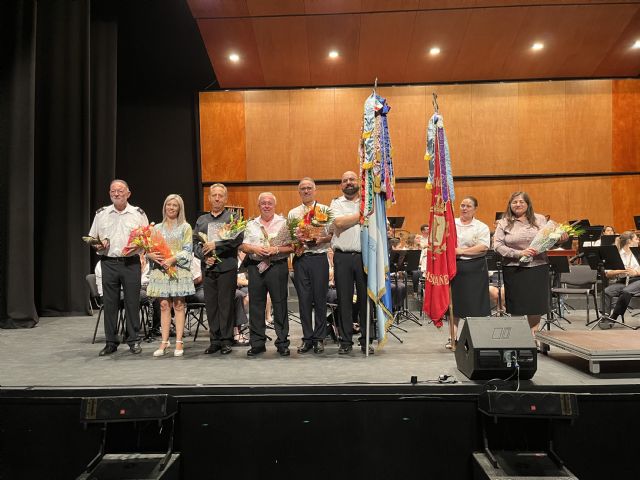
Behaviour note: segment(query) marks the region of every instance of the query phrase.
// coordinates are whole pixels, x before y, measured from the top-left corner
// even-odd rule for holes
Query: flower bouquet
[[[173,254],[170,248],[162,234],[154,228],[154,223],[147,226],[143,226],[133,229],[130,234],[127,244],[122,251],[123,255],[127,256],[136,250],[141,249],[148,253],[156,253],[162,255],[165,259],[170,258]],[[177,274],[177,267],[173,265],[164,270],[170,277],[175,278]]]
[[[209,242],[209,240],[208,235],[202,232],[198,232],[197,236],[195,238],[196,242],[202,245]],[[221,260],[220,259],[215,252],[216,251],[212,251],[207,254],[206,253],[206,257],[213,257],[214,259],[214,264],[219,262]],[[212,267],[211,265],[207,265],[207,269]]]
[[[218,241],[232,240],[238,237],[238,235],[246,229],[247,222],[242,216],[236,217],[231,214],[229,223],[220,223],[212,222],[208,224],[208,230],[206,235],[209,240]]]
[[[268,247],[280,247],[290,245],[293,243],[291,232],[288,224],[285,224],[277,233],[269,235],[264,227],[261,227],[262,241],[263,246]],[[271,266],[269,257],[260,262],[257,267],[260,274],[266,271]]]
[[[306,210],[302,218],[290,216],[287,220],[288,227],[295,244],[300,246],[306,242],[312,242],[327,234],[327,228],[333,220],[333,213],[328,207],[318,206],[317,205]],[[295,253],[298,254],[297,248]]]
[[[584,232],[580,227],[575,224],[559,224],[550,220],[546,224],[542,229],[540,229],[528,247],[535,250],[539,253],[543,253],[550,249],[558,242],[562,235],[566,233],[570,236],[578,236]],[[528,256],[521,256],[519,260],[520,263],[528,263],[532,261],[532,257]]]

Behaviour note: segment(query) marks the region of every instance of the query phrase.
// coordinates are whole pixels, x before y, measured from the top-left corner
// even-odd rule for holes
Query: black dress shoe
[[[143,351],[139,342],[135,342],[131,344],[130,343],[129,348],[132,354],[139,354]]]
[[[99,356],[104,356],[109,355],[116,352],[118,347],[114,344],[106,344],[104,348],[99,352]]]
[[[204,352],[206,354],[213,354],[221,350],[222,346],[218,344],[213,345],[212,343]]]
[[[306,353],[310,351],[314,348],[312,343],[303,343],[302,345],[298,347],[297,352],[302,354]]]
[[[314,353],[319,354],[319,353],[323,353],[325,349],[325,346],[323,341],[319,341],[314,345],[313,349]]]
[[[341,355],[347,354],[352,351],[352,345],[341,345],[338,350],[338,354],[342,354]]]
[[[376,352],[374,352],[374,347],[371,345],[369,345],[368,349],[369,355],[372,355]],[[366,350],[365,347],[361,346],[361,352],[364,354],[366,354]]]
[[[255,357],[265,352],[266,352],[266,348],[267,347],[264,346],[260,347],[251,347],[247,352],[247,356],[250,357]]]
[[[284,347],[282,348],[278,348],[277,350],[280,356],[285,357],[290,356],[290,350],[288,347]]]
[[[221,350],[221,354],[224,355],[230,354],[232,351],[232,349],[230,345],[223,345],[220,350]]]

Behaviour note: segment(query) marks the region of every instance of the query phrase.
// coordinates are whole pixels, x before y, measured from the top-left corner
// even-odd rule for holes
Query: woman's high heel
[[[156,357],[160,357],[168,353],[168,349],[170,345],[170,341],[161,341],[161,346],[166,344],[165,348],[160,348],[155,351],[154,350],[153,356]]]
[[[183,348],[181,349],[177,349],[177,347],[174,351],[174,356],[177,357],[183,356],[184,352],[184,342],[181,340],[176,340],[176,347],[178,343],[179,344],[182,344]]]

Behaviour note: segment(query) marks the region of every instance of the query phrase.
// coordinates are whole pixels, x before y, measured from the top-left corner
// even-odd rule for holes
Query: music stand
[[[587,227],[591,226],[590,223],[591,222],[587,219],[583,219],[579,220],[569,220],[566,222],[570,225],[576,226]]]
[[[636,215],[632,218],[634,218],[634,223],[636,230],[640,230],[640,215]]]
[[[390,281],[394,281],[396,287],[396,291],[398,291],[398,275],[399,271],[398,266],[401,261],[401,256],[404,256],[405,252],[404,250],[395,250],[391,249],[389,255],[389,262],[390,260],[389,269],[391,274],[396,273]],[[396,317],[394,312],[394,322],[391,323],[388,333],[398,340],[400,343],[404,343],[403,341],[392,329],[397,329],[407,334],[407,330],[399,326],[395,319]],[[393,307],[393,293],[392,296],[392,309]],[[405,283],[405,294],[406,292],[406,281]]]
[[[402,228],[402,227],[404,223],[405,217],[388,217],[387,219],[388,223],[392,230],[392,236],[395,237],[395,230],[398,228]]]
[[[561,256],[548,256],[550,268],[550,292],[557,284],[559,287],[559,282],[562,273],[569,273],[570,271],[569,260],[567,256],[559,255]],[[557,310],[557,318],[554,313],[553,302],[553,295],[550,295],[549,302],[549,308],[546,320],[540,328],[541,331],[546,326],[549,331],[552,324],[563,330],[566,329],[559,324],[561,319],[571,323],[571,322],[562,315],[562,306],[560,297],[558,297]]]
[[[605,301],[605,288],[604,288],[606,276],[605,270],[625,270],[624,263],[621,258],[617,247],[613,245],[596,247],[585,247],[585,256],[591,268],[597,270],[602,282],[601,297],[601,305],[604,309]],[[597,318],[587,323],[586,326],[594,324],[589,330],[593,330],[597,325],[602,329],[611,327],[606,327],[602,324],[607,324],[614,323],[633,330],[638,329],[620,321],[613,319],[606,312],[603,316],[599,314]]]
[[[398,252],[397,262],[395,266],[397,272],[401,271],[405,271],[405,289],[407,284],[406,278],[407,279],[410,273],[419,268],[419,263],[421,251],[413,249]],[[410,320],[422,327],[422,324],[417,316],[410,311],[408,307],[408,294],[405,294],[402,308],[394,313],[394,319],[397,325],[403,321]]]
[[[487,269],[490,271],[496,271],[498,275],[498,282],[497,286],[498,290],[497,309],[495,316],[504,316],[502,301],[501,296],[501,290],[503,286],[502,277],[502,263],[503,257],[494,250],[489,249],[491,250],[487,250],[485,257],[487,264]]]
[[[594,242],[600,238],[604,227],[602,226],[590,226],[584,228],[584,233],[579,236],[579,249],[582,250],[584,242],[590,242],[591,247]]]
[[[600,238],[601,243],[600,244],[601,246],[614,245],[615,245],[615,240],[620,236],[616,234],[612,235],[602,235]]]

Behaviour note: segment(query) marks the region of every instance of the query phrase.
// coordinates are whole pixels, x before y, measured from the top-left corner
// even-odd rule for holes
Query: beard
[[[355,185],[351,185],[343,188],[343,193],[348,196],[352,196],[358,193],[359,189],[359,186]]]

